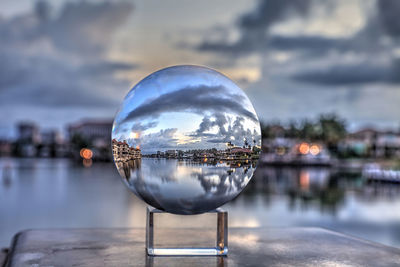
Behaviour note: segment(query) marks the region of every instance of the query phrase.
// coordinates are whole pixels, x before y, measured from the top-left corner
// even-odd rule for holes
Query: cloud
[[[81,108],[86,110],[85,116],[91,116],[100,110],[114,112],[123,94],[129,87],[129,82],[116,78],[116,73],[137,68],[137,64],[110,60],[107,55],[112,42],[112,37],[117,30],[129,16],[133,8],[131,4],[120,2],[101,2],[101,3],[82,1],[66,3],[57,13],[53,13],[46,1],[39,1],[32,12],[0,20],[0,103],[14,114],[8,121],[23,116],[29,106],[38,110],[48,108],[50,114],[54,108]],[[73,118],[65,113],[65,117],[57,119],[61,122],[78,118]]]
[[[215,120],[211,120],[210,117],[211,116],[205,116],[199,126],[199,129],[195,132],[198,134],[202,134],[207,131],[211,130],[214,126],[217,126],[220,134],[225,135],[226,133],[225,124],[229,122],[228,121],[226,117],[222,114],[220,113],[214,114]]]
[[[80,2],[68,2],[62,9],[59,16],[53,20],[44,19],[40,25],[40,29],[45,35],[50,37],[55,45],[59,48],[68,51],[79,53],[98,54],[104,52],[106,48],[110,45],[110,40],[117,27],[121,25],[132,11],[133,7],[129,2],[106,2],[94,3],[82,1]]]
[[[378,16],[380,21],[388,34],[392,35],[390,36],[400,37],[400,21],[398,15],[399,17],[400,7],[400,1],[396,0],[378,0],[377,2]]]
[[[140,138],[139,143],[140,141],[140,147],[143,148],[145,153],[153,152],[153,153],[157,150],[161,150],[176,149],[179,140],[176,138],[174,136],[178,129],[176,128],[166,128],[168,129],[163,129],[158,132],[145,135],[141,137]]]
[[[162,113],[167,112],[188,111],[200,114],[203,114],[205,110],[211,112],[232,112],[250,119],[254,121],[258,121],[254,113],[246,109],[243,105],[243,96],[229,94],[229,90],[223,86],[207,86],[203,85],[183,88],[172,92],[161,95],[158,97],[150,100],[134,109],[123,119],[121,123],[135,119],[150,117],[156,118]]]
[[[399,82],[398,77],[397,79],[395,69],[391,65],[387,66],[381,66],[371,63],[372,64],[362,63],[364,64],[350,65],[339,65],[331,66],[326,69],[318,70],[313,70],[305,72],[299,72],[292,77],[299,81],[332,86],[346,85],[349,86],[356,84],[360,84],[380,82],[388,82],[390,83]]]
[[[312,0],[298,0],[294,1],[290,0],[259,0],[255,8],[239,17],[237,23],[237,27],[240,32],[240,36],[238,40],[233,42],[228,42],[227,40],[215,41],[205,41],[197,45],[196,49],[200,51],[210,51],[224,53],[233,53],[237,56],[244,55],[264,49],[269,45],[269,33],[271,26],[285,19],[289,15],[305,16],[309,11],[311,6]]]
[[[398,121],[394,116],[400,110],[395,103],[399,96],[398,84],[400,80],[399,45],[400,21],[398,17],[400,6],[399,0],[353,1],[327,1],[331,8],[327,10],[326,1],[311,1],[300,3],[300,7],[290,7],[286,0],[278,4],[277,14],[268,14],[274,10],[266,7],[280,1],[267,1],[260,1],[252,10],[238,17],[236,26],[227,25],[226,28],[239,33],[238,38],[210,40],[206,37],[191,48],[197,51],[215,53],[220,57],[227,58],[238,67],[245,65],[245,58],[258,57],[261,77],[247,87],[246,91],[260,117],[265,120],[278,119],[282,120],[314,116],[320,113],[334,112],[346,117],[352,125],[359,126],[367,121],[381,126],[383,121],[387,125],[397,125]],[[346,21],[360,21],[350,30]],[[284,54],[284,61],[276,60],[278,54]],[[331,26],[340,29],[332,35]],[[328,21],[324,13],[330,17],[330,23],[325,23]],[[355,13],[358,9],[358,19]]]
[[[273,63],[268,55],[278,51],[295,52],[299,55],[298,59],[302,61],[304,66],[290,71],[282,70],[278,75],[285,79],[310,83],[332,87],[339,86],[349,86],[380,82],[396,84],[399,82],[400,70],[398,60],[392,56],[391,62],[382,65],[380,59],[387,57],[389,52],[396,49],[396,40],[389,41],[386,37],[397,39],[400,35],[400,24],[397,18],[400,7],[400,2],[395,0],[376,0],[376,5],[366,16],[366,22],[362,28],[351,35],[343,37],[330,37],[319,34],[310,35],[303,32],[297,34],[287,34],[271,31],[272,26],[285,21],[290,16],[292,20],[294,15],[306,17],[318,8],[332,7],[343,7],[344,3],[334,3],[330,1],[324,3],[309,1],[259,1],[257,6],[251,11],[240,16],[236,25],[240,32],[240,37],[234,42],[224,41],[204,41],[197,45],[196,49],[200,51],[217,52],[223,56],[240,58],[251,53],[259,53],[264,66],[270,71],[274,70]],[[364,55],[374,55],[374,59],[367,62],[352,62],[345,59],[340,62],[332,60],[319,65],[329,53],[337,53],[338,58],[345,57],[349,54],[360,57]],[[297,59],[292,59],[291,65],[298,65]],[[267,84],[268,74],[264,73],[263,78]]]
[[[158,124],[158,122],[157,121],[153,121],[151,122],[150,122],[143,124],[140,122],[136,122],[132,125],[131,130],[137,132],[141,132],[149,129],[152,128],[156,127]]]
[[[200,124],[198,129],[190,137],[201,137],[203,142],[213,143],[218,144],[224,144],[230,141],[234,144],[238,146],[242,146],[244,144],[244,140],[247,140],[250,145],[253,145],[253,140],[255,140],[256,144],[260,145],[260,140],[261,136],[256,130],[252,131],[244,126],[245,118],[237,116],[233,121],[222,114],[217,113],[212,116],[205,116]],[[218,133],[209,133],[216,128]]]
[[[263,32],[275,23],[281,20],[286,16],[289,15],[289,12],[294,13],[301,15],[307,14],[310,8],[311,0],[298,0],[294,1],[290,0],[259,0],[255,8],[251,11],[243,15],[239,19],[239,26],[244,30],[250,31],[254,30],[258,32]]]

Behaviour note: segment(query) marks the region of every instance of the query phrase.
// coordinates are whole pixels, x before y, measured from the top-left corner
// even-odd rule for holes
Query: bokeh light
[[[315,145],[311,145],[310,150],[309,148],[310,153],[314,156],[318,155],[320,152],[320,148],[319,146],[314,144]]]
[[[299,148],[299,152],[304,155],[309,153],[310,149],[310,147],[308,143],[303,143],[301,144],[300,144]]]

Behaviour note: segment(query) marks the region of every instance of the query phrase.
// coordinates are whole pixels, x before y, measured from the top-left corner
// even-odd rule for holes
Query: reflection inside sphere
[[[196,214],[212,210],[231,200],[241,192],[253,175],[261,149],[261,137],[259,121],[253,107],[244,92],[229,79],[216,71],[207,68],[194,66],[175,66],[153,73],[135,86],[127,95],[119,112],[115,118],[112,133],[112,145],[115,164],[126,185],[139,197],[154,207],[169,212],[179,214]]]

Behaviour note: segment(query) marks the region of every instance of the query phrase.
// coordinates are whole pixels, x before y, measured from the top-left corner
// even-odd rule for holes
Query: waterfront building
[[[17,125],[18,130],[18,141],[19,143],[30,144],[36,144],[40,142],[39,128],[38,128],[36,124],[29,122],[22,122]]]
[[[365,128],[349,135],[345,140],[341,141],[339,145],[339,149],[343,152],[349,151],[359,156],[368,157],[374,157],[379,158],[400,156],[400,133],[393,131],[380,131],[375,129],[369,128]]]
[[[165,153],[165,157],[170,158],[175,158],[179,155],[178,154],[176,150],[167,150]]]
[[[17,143],[18,145],[18,153],[20,156],[27,157],[33,157],[37,155],[37,145],[39,144],[40,140],[39,127],[38,129],[37,125],[31,122],[22,122],[17,125],[18,133]]]
[[[106,161],[111,160],[111,154],[110,150],[111,144],[111,140],[112,120],[85,120],[72,124],[68,126],[68,133],[70,144],[70,151],[73,156],[77,157],[80,155],[78,153],[81,149],[89,146],[93,152],[93,160],[99,160]],[[76,140],[80,140],[77,143]]]
[[[140,159],[141,157],[141,150],[138,148],[130,147],[128,143],[124,140],[125,141],[119,141],[113,138],[112,143],[112,147],[114,159],[116,161],[126,161],[136,159]]]
[[[252,151],[249,149],[247,148],[235,147],[231,149],[229,154],[231,155],[229,156],[233,158],[231,159],[243,159],[250,158],[252,154]]]
[[[69,125],[68,130],[69,138],[71,138],[75,135],[79,135],[84,138],[88,140],[96,147],[105,147],[110,145],[112,125],[112,120],[87,120],[83,121]]]

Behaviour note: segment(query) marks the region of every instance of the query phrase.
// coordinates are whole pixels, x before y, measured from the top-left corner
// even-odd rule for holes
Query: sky
[[[244,90],[253,104],[260,120],[286,122],[292,119],[314,118],[321,114],[334,112],[348,121],[349,128],[354,129],[369,126],[398,129],[400,125],[400,23],[398,19],[400,0],[296,0],[186,1],[180,0],[158,1],[154,0],[140,1],[72,1],[58,0],[50,2],[25,0],[18,1],[2,0],[0,6],[0,137],[13,137],[16,122],[30,120],[45,128],[64,128],[66,124],[85,118],[113,118],[126,95],[135,84],[154,71],[173,65],[188,64],[207,66],[217,70],[230,78]]]

